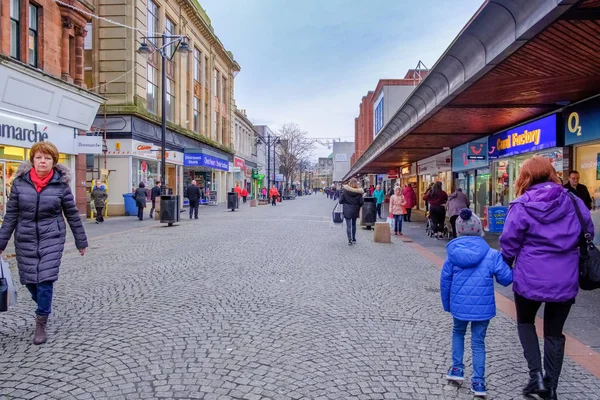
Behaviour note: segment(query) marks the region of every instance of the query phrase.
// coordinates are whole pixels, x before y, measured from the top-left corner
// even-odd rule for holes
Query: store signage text
[[[485,138],[467,143],[452,149],[452,171],[457,172],[467,170],[487,167],[489,165],[487,152],[488,138]]]
[[[22,128],[22,127],[9,124],[2,124],[1,127],[0,137],[15,140],[23,141],[27,141],[31,143],[31,144],[44,141],[48,139],[47,126],[42,129],[41,133],[38,129],[38,125],[34,123],[33,125],[33,129]]]
[[[510,156],[549,148],[556,147],[557,131],[556,127],[557,119],[556,113],[549,116],[513,129],[490,136],[488,140],[488,156],[492,159]]]
[[[225,171],[229,171],[229,161],[225,160],[219,158],[204,154],[198,154],[188,153],[184,155],[184,166],[202,166],[221,170]]]
[[[600,139],[600,99],[597,98],[566,109],[563,115],[565,132],[565,145],[569,145],[596,140]]]
[[[245,169],[245,162],[243,159],[236,157],[234,157],[234,166],[240,168],[240,171]]]
[[[5,113],[0,113],[0,145],[21,147],[22,148],[30,148],[36,143],[46,141],[53,143],[61,153],[70,154],[78,154],[76,137],[74,128],[53,124],[39,124],[34,121],[29,121],[15,115],[14,117]]]

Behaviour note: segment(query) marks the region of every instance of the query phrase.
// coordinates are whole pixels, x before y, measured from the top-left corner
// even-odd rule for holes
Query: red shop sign
[[[389,170],[387,174],[389,179],[394,179],[398,178],[398,171],[396,170]]]
[[[234,166],[237,167],[239,167],[243,172],[245,169],[245,162],[243,159],[236,157],[234,157]]]

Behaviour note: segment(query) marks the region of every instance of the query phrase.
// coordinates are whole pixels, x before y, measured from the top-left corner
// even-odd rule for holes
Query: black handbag
[[[339,205],[339,203],[336,203],[332,212],[332,215],[333,223],[342,223],[343,221],[343,215],[342,211],[336,211]]]
[[[8,292],[9,294],[8,282],[5,276],[4,275],[4,271],[0,266],[0,274],[1,272],[0,281],[0,312],[4,312],[8,311]]]
[[[579,287],[583,290],[592,290],[600,288],[600,252],[594,244],[590,233],[585,232],[585,225],[583,217],[573,194],[569,193],[578,218],[581,226],[580,240],[580,244],[579,248],[580,252],[579,271]]]

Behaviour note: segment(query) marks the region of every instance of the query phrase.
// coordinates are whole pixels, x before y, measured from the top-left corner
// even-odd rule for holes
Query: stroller
[[[430,212],[427,212],[426,215],[427,220],[426,221],[426,235],[429,237],[434,237],[435,231],[434,227],[434,223],[430,215]],[[452,229],[450,221],[448,216],[446,216],[445,219],[442,234],[442,238],[447,239],[451,239],[451,235]]]

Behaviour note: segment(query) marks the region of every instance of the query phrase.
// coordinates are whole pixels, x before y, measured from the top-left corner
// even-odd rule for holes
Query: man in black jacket
[[[151,190],[151,208],[149,216],[151,220],[152,219],[154,218],[153,216],[155,209],[155,204],[156,198],[160,197],[161,193],[161,181],[157,180],[156,182],[155,180],[155,185]]]
[[[199,203],[201,196],[200,190],[197,186],[196,180],[193,180],[187,189],[187,197],[189,201],[190,212],[189,215],[191,220],[194,214],[194,218],[198,220],[198,213]]]
[[[589,210],[593,209],[592,208],[592,199],[589,193],[588,188],[584,185],[579,183],[579,179],[580,179],[578,171],[573,170],[569,174],[569,182],[563,186],[581,199]]]

